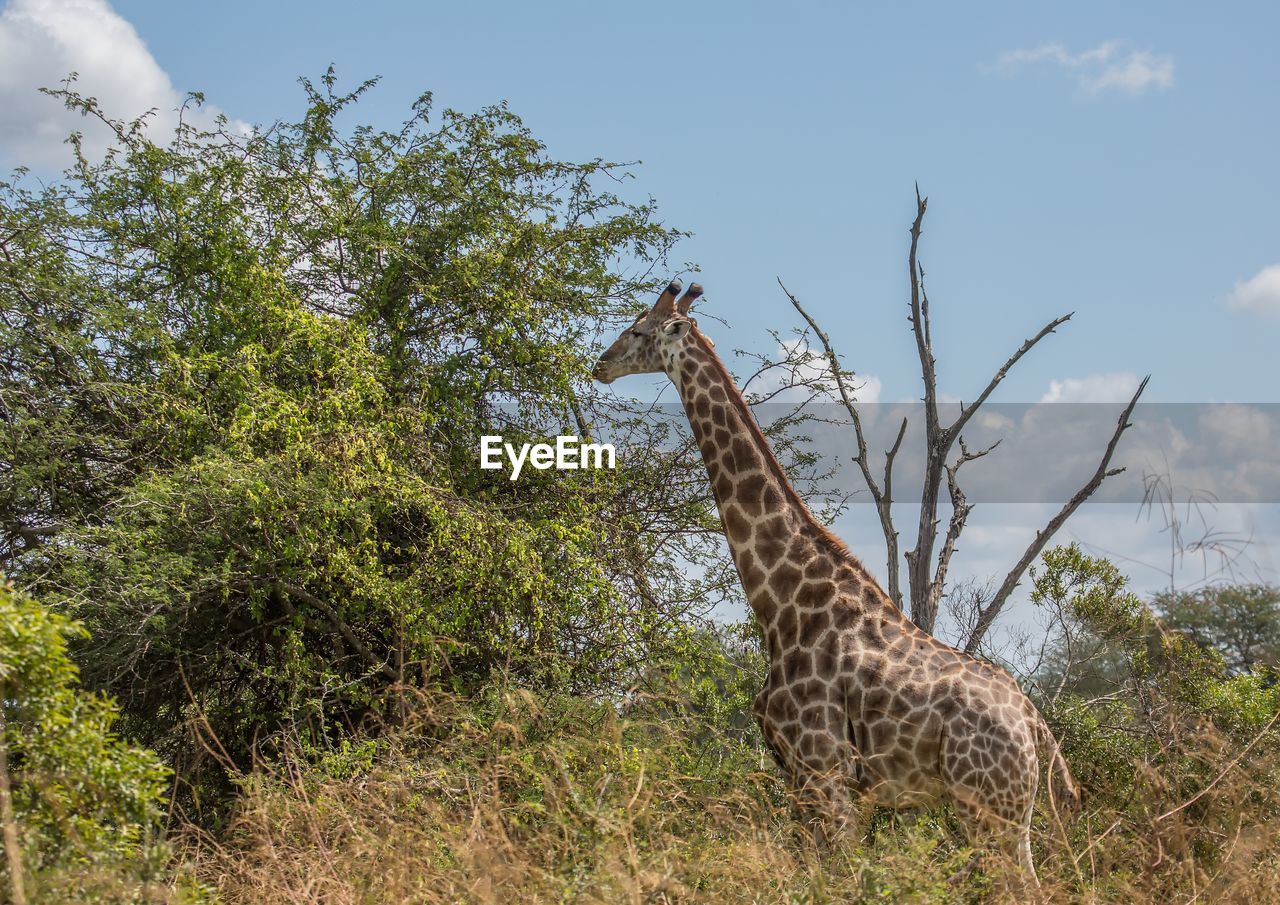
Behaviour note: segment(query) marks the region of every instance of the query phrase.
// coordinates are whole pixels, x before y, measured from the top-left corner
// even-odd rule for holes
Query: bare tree
[[[932,344],[929,299],[918,254],[927,201],[916,189],[917,212],[910,229],[909,270],[909,320],[914,337],[924,388],[924,472],[915,546],[905,553],[910,618],[920,627],[932,634],[946,585],[948,568],[973,505],[967,501],[958,479],[961,467],[990,453],[999,443],[971,452],[962,437],[966,426],[1011,370],[1034,346],[1073,317],[1070,313],[1050,321],[1006,359],[973,402],[959,405],[959,415],[944,425],[939,410],[936,362]],[[828,335],[779,279],[779,285],[808,326],[821,346],[825,377],[852,422],[856,447],[855,457],[876,509],[887,548],[887,593],[904,610],[900,562],[899,533],[893,522],[893,467],[908,426],[905,418],[890,449],[885,451],[883,470],[879,477],[874,473],[852,383],[856,376],[841,365],[840,358]],[[976,651],[1031,563],[1079,506],[1095,493],[1105,479],[1124,470],[1109,465],[1134,409],[1150,377],[1142,381],[1123,411],[1095,472],[1035,537],[995,591],[978,608],[963,647],[970,652]],[[939,548],[939,504],[945,478],[952,513]]]

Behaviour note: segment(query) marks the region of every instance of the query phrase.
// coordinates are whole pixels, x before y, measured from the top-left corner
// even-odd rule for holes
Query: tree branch
[[[400,677],[397,673],[385,660],[378,658],[340,617],[338,613],[329,604],[302,588],[286,583],[277,581],[273,584],[279,589],[295,599],[319,611],[339,632],[355,652],[371,666],[393,682],[398,681]]]
[[[910,321],[915,339],[924,382],[927,434],[932,435],[937,424],[936,385],[935,360],[932,353],[927,298],[922,290],[922,274],[918,262],[918,246],[928,202],[927,197],[922,198],[917,183],[916,188],[917,212],[910,230],[911,239],[909,251],[910,303]]]
[[[885,486],[882,490],[871,471],[868,455],[868,448],[861,420],[845,380],[846,371],[842,368],[837,354],[827,334],[778,277],[778,284],[793,306],[813,331],[822,345],[826,359],[843,406],[852,420],[857,442],[857,453],[854,459],[861,471],[877,509],[887,546],[887,573],[888,593],[897,605],[901,605],[899,566],[898,535],[892,523],[891,510],[891,473],[892,465],[906,429],[905,419],[893,447],[886,455]]]
[[[976,400],[967,406],[962,406],[961,414],[953,424],[949,426],[948,431],[957,436],[973,415],[1002,381],[1016,363],[1039,342],[1073,317],[1073,311],[1050,322],[1034,336],[1026,340],[1012,356],[1002,365]]]
[[[943,546],[939,554],[935,573],[930,583],[921,616],[931,625],[935,625],[940,601],[943,594],[950,561],[955,551],[957,541],[974,506],[968,502],[957,480],[958,470],[968,462],[984,457],[997,447],[1002,441],[998,439],[988,447],[977,452],[971,452],[960,437],[961,455],[954,463],[945,469],[951,504],[953,509]]]
[[[1112,469],[1108,467],[1122,435],[1131,425],[1129,419],[1150,378],[1148,374],[1142,381],[1120,416],[1117,425],[1095,472],[1090,478],[1035,537],[981,614],[965,646],[965,652],[974,653],[1021,579],[1026,570],[1053,536],[1086,499],[1092,496],[1106,478],[1124,472],[1123,468]]]
[[[904,416],[892,447],[885,454],[883,501],[878,504],[882,530],[885,537],[889,560],[887,571],[891,599],[900,609],[902,605],[902,598],[900,586],[900,569],[898,532],[892,521],[891,512],[893,500],[892,493],[892,470],[896,456],[901,446],[909,420]]]
[[[11,899],[14,905],[27,905],[24,883],[24,877],[19,830],[12,803],[11,785],[8,762],[7,729],[3,705],[7,697],[7,688],[0,684],[0,825],[7,862]]]
[[[951,448],[972,416],[985,402],[1015,364],[1042,339],[1071,317],[1067,315],[1050,322],[1007,359],[975,401],[961,408],[960,414],[952,424],[942,427],[938,407],[936,364],[932,349],[928,297],[924,282],[925,274],[918,258],[918,248],[927,202],[916,187],[917,213],[910,230],[911,240],[909,255],[910,301],[909,321],[915,338],[924,386],[925,434],[925,464],[916,545],[906,555],[911,601],[911,619],[923,630],[933,633],[942,588],[936,579],[939,573],[945,576],[959,531],[963,530],[965,517],[952,517],[947,539],[934,564],[934,550],[939,526],[938,505],[943,475],[953,482],[946,460]]]
[[[911,620],[925,631],[932,633],[937,609],[931,610],[929,601],[931,577],[930,571],[938,525],[937,513],[938,495],[948,449],[954,437],[940,427],[937,400],[936,362],[932,350],[928,299],[923,283],[923,271],[918,262],[918,248],[928,199],[922,197],[916,185],[917,213],[910,229],[911,238],[908,258],[910,289],[910,309],[909,320],[916,344],[924,389],[923,401],[925,420],[925,468],[915,548],[905,553],[911,597]]]

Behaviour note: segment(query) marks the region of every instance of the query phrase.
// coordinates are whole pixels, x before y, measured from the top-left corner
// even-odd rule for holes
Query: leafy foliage
[[[82,626],[22,595],[6,583],[0,585],[0,706],[4,707],[4,734],[0,742],[6,749],[13,788],[15,819],[20,828],[24,868],[46,884],[56,877],[63,888],[86,869],[105,862],[111,864],[148,858],[161,819],[169,772],[153,753],[120,739],[114,730],[118,710],[110,700],[78,688],[78,672],[68,653],[68,642],[85,634]]]
[[[1222,655],[1228,669],[1235,673],[1249,673],[1264,667],[1273,669],[1280,665],[1280,588],[1264,584],[1229,584],[1209,586],[1192,591],[1161,592],[1152,602],[1167,626],[1187,635],[1203,648],[1216,651]]]
[[[119,142],[103,161],[81,159],[65,181],[37,192],[7,184],[0,195],[0,343],[6,350],[0,400],[8,455],[0,476],[0,553],[14,577],[93,629],[81,652],[87,682],[118,695],[132,733],[162,751],[182,774],[244,769],[284,726],[299,725],[316,741],[402,707],[404,686],[442,681],[463,692],[500,672],[524,684],[583,692],[619,687],[662,652],[685,645],[688,615],[715,603],[716,584],[685,579],[684,566],[721,566],[703,482],[685,479],[698,465],[632,412],[609,411],[627,451],[617,472],[537,472],[516,483],[478,468],[477,438],[500,433],[513,443],[588,430],[600,411],[587,378],[590,324],[625,311],[679,234],[655,222],[651,204],[633,205],[596,184],[628,175],[618,164],[557,162],[504,106],[434,118],[426,95],[397,132],[339,126],[372,82],[340,95],[331,71],[318,86],[305,82],[308,104],[302,120],[247,134],[180,127],[170,145],[152,142],[142,124],[113,122],[89,99],[59,91],[68,106],[110,124]],[[190,724],[218,738],[218,745],[198,743]]]
[[[1189,795],[1207,779],[1203,746],[1208,738],[1220,745],[1264,744],[1264,750],[1277,747],[1280,737],[1274,730],[1280,710],[1280,691],[1262,675],[1229,673],[1218,651],[1201,647],[1185,634],[1170,629],[1127,586],[1127,581],[1112,562],[1088,556],[1075,544],[1047,551],[1034,575],[1033,601],[1066,615],[1065,632],[1037,675],[1038,687],[1054,691],[1044,703],[1072,755],[1082,781],[1114,802],[1133,801],[1137,789],[1159,776],[1160,797]]]

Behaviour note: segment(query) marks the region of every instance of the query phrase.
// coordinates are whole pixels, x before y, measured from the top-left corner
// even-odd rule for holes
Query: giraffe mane
[[[691,323],[691,335],[706,354],[724,382],[729,400],[735,406],[751,434],[753,441],[763,458],[766,467],[781,487],[786,498],[810,524],[819,540],[832,552],[855,568],[888,600],[879,584],[862,563],[849,549],[846,543],[834,534],[816,518],[793,486],[731,374],[715,351],[709,338],[702,333],[695,323]]]

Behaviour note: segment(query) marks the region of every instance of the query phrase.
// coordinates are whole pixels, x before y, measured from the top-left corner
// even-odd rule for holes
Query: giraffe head
[[[695,282],[677,302],[681,287],[680,281],[671,281],[652,308],[639,316],[600,357],[592,371],[592,377],[606,384],[629,374],[665,372],[669,363],[675,359],[675,354],[688,339],[695,323],[688,317],[689,308],[702,293],[702,287]]]

